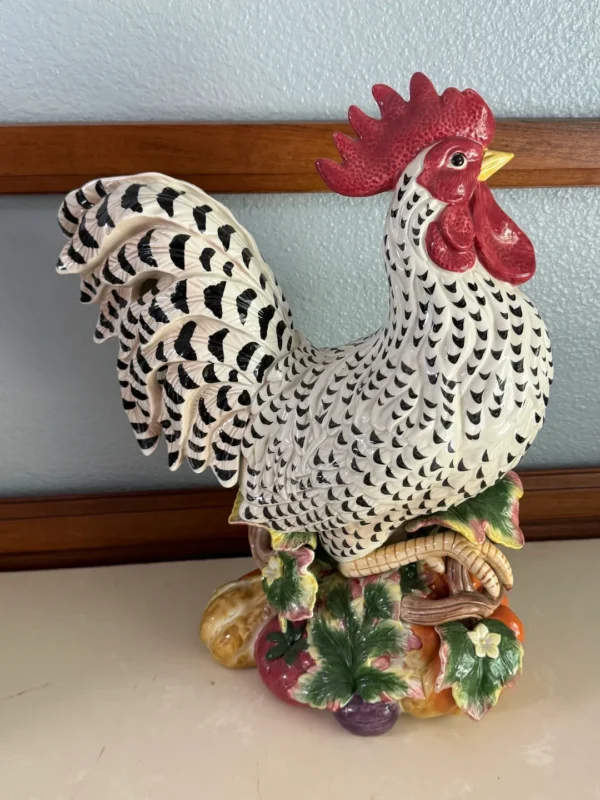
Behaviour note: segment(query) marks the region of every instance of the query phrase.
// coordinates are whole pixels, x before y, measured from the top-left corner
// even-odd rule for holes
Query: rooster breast
[[[422,514],[433,513],[479,493],[516,465],[542,425],[552,371],[549,339],[537,311],[520,290],[492,278],[479,262],[465,274],[445,272],[430,261],[424,246],[426,228],[445,208],[416,183],[419,163],[413,163],[402,177],[387,217],[384,252],[390,290],[390,312],[386,328],[343,348],[313,348],[305,339],[272,369],[254,401],[243,444],[244,463],[240,519],[284,531],[307,530],[318,532],[324,546],[338,561],[351,560],[379,547],[401,523]]]

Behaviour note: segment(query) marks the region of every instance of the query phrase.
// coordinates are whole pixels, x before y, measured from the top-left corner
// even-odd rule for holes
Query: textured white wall
[[[372,109],[368,86],[381,80],[405,91],[410,73],[420,68],[439,85],[472,86],[481,92],[498,115],[600,115],[600,26],[596,4],[557,0],[486,3],[434,0],[395,3],[307,0],[194,0],[127,0],[75,0],[29,4],[6,0],[0,5],[0,121],[156,119],[300,119],[341,117],[351,101]],[[146,460],[139,453],[120,407],[114,368],[114,345],[93,346],[94,309],[77,305],[77,281],[55,277],[53,267],[62,239],[55,225],[56,197],[0,197],[0,412],[0,495],[190,486],[211,480],[188,472],[168,473],[163,454]],[[499,193],[501,203],[530,234],[538,253],[538,274],[528,288],[548,323],[555,347],[557,372],[547,424],[527,457],[527,466],[600,464],[600,350],[598,268],[600,261],[600,189],[509,190]],[[385,312],[385,287],[379,253],[387,197],[353,200],[330,195],[230,196],[223,199],[252,232],[284,286],[299,324],[316,343],[339,343],[375,328]]]
[[[411,73],[421,68],[439,85],[473,86],[489,101],[497,115],[590,115],[598,112],[600,80],[600,22],[596,0],[374,0],[59,0],[4,0],[0,5],[1,24],[0,107],[5,120],[283,119],[340,118],[350,102],[368,103],[370,84],[383,81],[403,90]]]

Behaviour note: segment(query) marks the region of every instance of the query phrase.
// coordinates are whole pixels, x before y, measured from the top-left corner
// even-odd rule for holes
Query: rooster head
[[[493,114],[481,97],[471,89],[460,91],[451,87],[438,95],[431,81],[421,73],[415,73],[410,82],[410,100],[406,101],[392,88],[382,85],[373,86],[373,95],[380,109],[381,119],[371,118],[355,106],[350,106],[348,118],[357,138],[353,139],[342,133],[334,133],[334,140],[342,159],[341,164],[326,158],[316,161],[317,170],[328,187],[337,193],[350,196],[368,196],[395,188],[405,169],[420,154],[426,150],[417,182],[446,207],[428,226],[426,244],[429,257],[441,269],[463,272],[473,267],[478,259],[493,277],[517,285],[529,279],[535,271],[535,254],[530,240],[496,202],[484,181],[512,158],[512,154],[487,149],[495,130]]]

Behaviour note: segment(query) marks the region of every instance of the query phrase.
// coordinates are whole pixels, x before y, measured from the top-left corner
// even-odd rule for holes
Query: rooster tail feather
[[[58,223],[68,238],[56,266],[59,273],[77,273],[81,279],[81,302],[98,304],[100,310],[94,340],[119,339],[117,367],[123,405],[142,451],[150,455],[164,433],[170,468],[175,470],[186,457],[194,471],[200,472],[210,466],[223,486],[233,486],[238,478],[240,450],[252,400],[272,365],[297,343],[290,310],[271,270],[264,262],[252,237],[221,204],[190,184],[155,173],[93,181],[68,195],[60,207]]]

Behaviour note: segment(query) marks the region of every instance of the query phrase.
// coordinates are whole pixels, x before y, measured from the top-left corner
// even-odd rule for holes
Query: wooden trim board
[[[332,140],[334,130],[352,133],[346,122],[285,122],[267,124],[138,123],[130,124],[60,124],[0,126],[0,193],[64,193],[98,177],[157,170],[194,183],[208,192],[309,192],[328,191],[313,167],[318,157],[339,158]],[[600,119],[574,118],[570,119],[499,119],[492,147],[516,153],[514,160],[489,180],[495,187],[600,186]]]
[[[0,501],[0,570],[47,568],[247,555],[248,549],[245,526],[228,526],[227,520],[236,494],[233,490],[198,490],[7,500]],[[600,468],[586,469],[526,472],[522,474],[525,492],[521,505],[521,522],[528,541],[555,539],[600,538]]]

